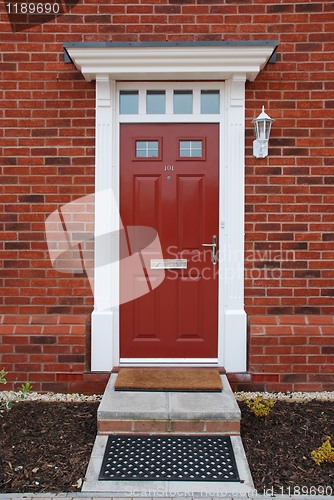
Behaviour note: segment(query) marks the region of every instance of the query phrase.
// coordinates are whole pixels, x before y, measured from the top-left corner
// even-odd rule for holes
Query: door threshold
[[[149,366],[156,367],[161,365],[166,366],[175,367],[173,366],[182,367],[218,367],[218,358],[120,358],[120,367],[124,366]]]

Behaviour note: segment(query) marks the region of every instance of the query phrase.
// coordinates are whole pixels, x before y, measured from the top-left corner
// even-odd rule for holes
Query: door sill
[[[185,366],[204,367],[208,366],[212,367],[213,366],[218,367],[218,358],[120,358],[120,366],[159,366],[178,366],[180,367]]]

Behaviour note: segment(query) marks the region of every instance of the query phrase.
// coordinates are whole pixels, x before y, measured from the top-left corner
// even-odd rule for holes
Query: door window
[[[182,157],[202,157],[203,155],[202,140],[180,140],[179,143],[179,156]]]
[[[151,140],[153,141],[141,141],[137,140],[136,143],[136,157],[139,158],[158,158],[159,156],[159,141]]]

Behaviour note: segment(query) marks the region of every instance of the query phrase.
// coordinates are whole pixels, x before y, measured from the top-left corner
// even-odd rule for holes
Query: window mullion
[[[140,89],[139,92],[139,114],[141,115],[146,114],[146,90],[142,89]]]
[[[169,115],[173,114],[173,89],[166,89],[166,114],[170,114]]]
[[[200,97],[200,89],[193,89],[193,114],[201,114]]]

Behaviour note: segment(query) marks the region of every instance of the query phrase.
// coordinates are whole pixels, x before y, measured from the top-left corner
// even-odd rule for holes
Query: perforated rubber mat
[[[139,480],[196,481],[240,481],[236,465],[231,441],[229,436],[212,435],[196,436],[177,436],[173,435],[155,436],[143,436],[111,435],[108,439],[100,474],[98,480]]]

